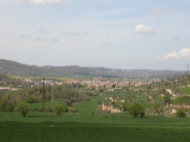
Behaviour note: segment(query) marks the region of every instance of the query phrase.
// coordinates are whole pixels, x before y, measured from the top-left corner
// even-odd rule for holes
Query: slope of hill
[[[111,69],[100,67],[89,67],[69,66],[61,66],[57,67],[51,66],[32,66],[24,64],[18,63],[18,62],[1,59],[0,60],[0,73],[3,74],[21,76],[29,76],[40,77],[45,75],[46,76],[51,77],[55,77],[76,78],[97,78],[116,79],[148,79],[160,77],[169,77],[169,76],[178,74],[183,72],[165,70],[160,71],[158,70],[127,70],[115,69]]]

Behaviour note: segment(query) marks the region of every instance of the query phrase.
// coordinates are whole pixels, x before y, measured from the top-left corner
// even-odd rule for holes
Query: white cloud
[[[0,4],[3,5],[7,5],[18,4],[26,2],[33,4],[42,5],[48,5],[57,4],[65,2],[68,2],[70,0],[0,0]]]
[[[116,15],[118,15],[123,13],[127,11],[126,9],[121,8],[119,9],[115,9],[104,11],[88,11],[86,14],[87,17],[95,18],[96,17],[108,16],[113,15],[111,16]]]
[[[39,31],[39,33],[46,34],[50,34],[51,33],[50,30],[44,28],[40,28]]]
[[[46,38],[52,41],[60,41],[60,39],[54,35],[50,35]]]
[[[19,38],[22,39],[29,39],[31,37],[28,35],[19,35]]]
[[[34,38],[35,41],[51,41],[56,42],[60,41],[59,37],[56,36],[52,34],[48,34],[50,35],[43,36],[39,36]]]
[[[153,8],[151,9],[152,13],[157,14],[168,14],[172,11],[170,9],[164,8],[166,9],[162,8]]]
[[[29,0],[30,3],[35,4],[43,5],[46,4],[44,5],[48,4],[46,5],[51,4],[58,4],[62,2],[66,2],[69,0]]]
[[[23,0],[0,0],[0,5],[6,5],[17,4],[25,1]]]
[[[61,35],[70,36],[78,36],[83,35],[79,32],[62,32]]]
[[[148,26],[142,24],[138,24],[138,26],[137,24],[134,30],[136,33],[153,33],[156,31],[154,29]]]
[[[183,49],[177,52],[172,52],[168,54],[163,57],[165,59],[181,59],[185,58],[190,57],[190,48],[183,48]]]

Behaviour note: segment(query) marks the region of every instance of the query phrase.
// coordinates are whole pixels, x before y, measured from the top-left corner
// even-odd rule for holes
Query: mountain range
[[[3,74],[15,76],[24,76],[37,77],[41,77],[46,76],[46,77],[67,78],[73,78],[82,79],[80,78],[87,79],[99,78],[106,79],[125,79],[129,80],[138,79],[147,79],[164,78],[179,74],[184,73],[184,72],[168,70],[156,70],[140,69],[136,70],[112,69],[101,67],[90,67],[70,66],[44,66],[28,65],[20,63],[13,61],[2,59],[0,59],[0,73]]]

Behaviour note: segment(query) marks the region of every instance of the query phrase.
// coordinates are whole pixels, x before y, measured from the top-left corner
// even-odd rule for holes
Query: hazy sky
[[[144,68],[151,69],[165,69],[186,70],[187,64],[190,64],[190,0],[0,0],[0,58],[12,60],[32,65],[44,65],[63,66],[68,65],[91,66],[100,66],[112,68],[133,69],[140,69]]]

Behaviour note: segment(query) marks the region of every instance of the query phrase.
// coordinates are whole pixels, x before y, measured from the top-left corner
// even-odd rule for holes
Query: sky
[[[0,59],[4,59],[13,60],[25,64],[42,66],[47,65],[57,66],[76,65],[84,67],[100,67],[126,69],[156,69],[161,70],[165,69],[176,70],[187,70],[187,66],[190,65],[190,0],[0,0]]]

